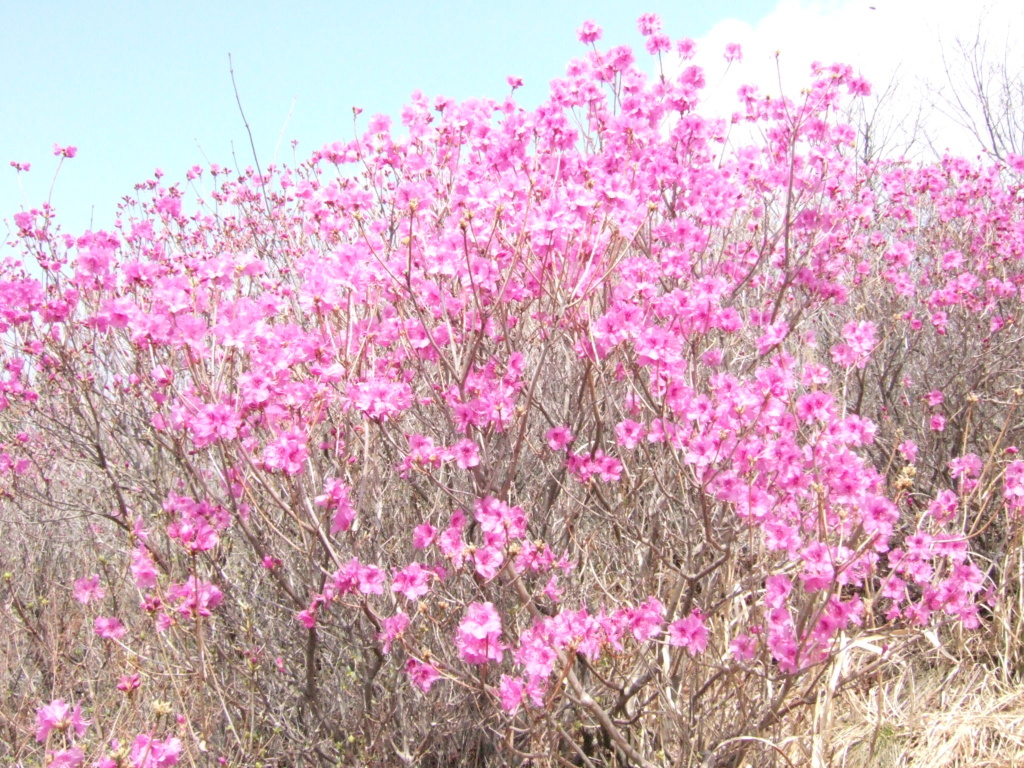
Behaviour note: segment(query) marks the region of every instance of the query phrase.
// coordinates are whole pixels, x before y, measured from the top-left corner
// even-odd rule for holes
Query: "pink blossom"
[[[180,614],[194,618],[198,616],[211,616],[213,611],[223,600],[223,595],[220,589],[210,583],[197,580],[193,575],[184,583],[170,585],[167,592],[169,598],[177,603],[177,609]]]
[[[120,620],[115,617],[96,617],[94,624],[94,630],[97,635],[102,638],[116,640],[120,639],[126,634],[126,630]]]
[[[80,768],[84,762],[85,756],[84,752],[78,747],[72,747],[47,754],[48,759],[47,768]]]
[[[308,455],[306,434],[297,429],[290,429],[283,432],[271,443],[265,449],[263,459],[266,466],[271,469],[282,471],[289,475],[295,475],[302,472]]]
[[[131,562],[130,569],[133,575],[136,585],[140,589],[151,589],[156,586],[157,580],[157,573],[155,564],[147,549],[143,546],[139,546],[132,551]]]
[[[591,20],[586,20],[577,30],[577,36],[580,42],[587,44],[591,44],[602,38],[602,31],[601,27]]]
[[[685,38],[677,41],[677,52],[684,61],[692,59],[695,54],[696,48],[695,41],[690,38]]]
[[[413,532],[413,546],[417,549],[426,549],[434,542],[437,532],[433,526],[428,523],[423,523],[415,528]]]
[[[356,512],[351,502],[349,486],[340,478],[330,478],[325,481],[323,493],[317,496],[314,501],[317,505],[332,510],[331,535],[346,531],[350,528],[356,517]]]
[[[703,617],[699,611],[694,611],[689,616],[671,623],[668,628],[669,640],[670,645],[686,648],[692,656],[703,653],[707,647],[708,637],[708,631],[703,622]]]
[[[746,634],[738,634],[730,643],[730,650],[734,658],[739,661],[750,661],[755,657],[756,653],[757,643],[756,639]]]
[[[912,464],[916,463],[918,448],[916,444],[911,440],[905,440],[899,445],[899,449],[908,463]]]
[[[383,379],[374,379],[352,385],[349,389],[350,402],[355,409],[363,413],[369,418],[383,423],[392,420],[411,406],[412,396],[411,390],[407,384],[400,382],[394,382]]]
[[[468,469],[479,465],[480,462],[477,445],[478,444],[467,438],[461,440],[451,448],[451,452],[456,462],[460,469]]]
[[[440,674],[437,669],[432,664],[420,661],[414,658],[409,658],[405,666],[406,672],[412,682],[425,693],[429,691],[433,684],[440,678]]]
[[[36,740],[44,743],[52,730],[65,732],[71,729],[76,737],[82,737],[91,722],[83,718],[80,705],[75,705],[74,709],[62,699],[56,699],[38,709],[36,715]]]
[[[543,590],[543,594],[556,603],[560,601],[563,591],[558,587],[557,576],[552,576],[546,584]]]
[[[1008,509],[1018,514],[1024,514],[1024,461],[1016,459],[1006,466],[1003,482],[1003,496],[1006,500]]]
[[[383,620],[383,630],[377,635],[377,639],[383,644],[383,652],[386,654],[390,652],[391,645],[405,630],[409,626],[410,620],[406,614],[400,612]]]
[[[117,689],[125,693],[130,693],[140,687],[140,677],[139,673],[132,673],[134,674],[121,676],[117,685]]]
[[[90,576],[74,581],[74,596],[77,601],[83,605],[87,605],[92,602],[101,601],[106,595],[105,589],[100,585],[98,573]]]
[[[644,13],[638,19],[637,24],[639,32],[646,37],[655,34],[661,30],[662,23],[660,18],[657,14],[651,13]]]
[[[465,615],[460,624],[456,640],[456,644],[463,659],[472,664],[483,664],[490,660],[501,661],[504,647],[500,640],[501,632],[501,620],[493,604],[489,602],[483,603],[474,602],[468,607]]]
[[[662,633],[664,620],[664,606],[656,597],[650,597],[644,603],[629,611],[630,629],[638,642],[644,642],[658,636]]]
[[[409,602],[414,602],[428,593],[430,589],[429,582],[434,575],[430,570],[424,569],[418,562],[413,562],[394,575],[391,590],[403,594]]]
[[[477,548],[473,555],[476,572],[484,579],[489,581],[495,577],[498,573],[505,558],[498,547],[485,546]]]
[[[171,768],[178,763],[182,749],[182,742],[176,737],[172,737],[162,740],[141,733],[133,741],[129,756],[133,768]]]
[[[371,564],[361,565],[361,567],[358,572],[357,581],[358,589],[361,594],[375,594],[380,595],[384,593],[385,572],[380,568]]]
[[[518,710],[522,703],[524,692],[523,680],[503,674],[500,679],[499,684],[499,696],[502,707],[507,714],[514,715]]]
[[[781,607],[792,588],[792,582],[786,575],[777,575],[769,576],[766,580],[765,604],[772,609],[776,609]]]
[[[575,438],[567,426],[561,426],[548,429],[545,435],[545,438],[549,447],[554,451],[564,450]]]

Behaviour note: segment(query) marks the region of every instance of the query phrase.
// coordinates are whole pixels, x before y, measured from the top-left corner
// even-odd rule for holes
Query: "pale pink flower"
[[[36,737],[38,742],[44,742],[52,730],[64,732],[69,730],[73,731],[76,737],[82,737],[91,722],[83,719],[80,705],[75,705],[74,709],[62,699],[57,699],[38,709],[36,715]]]
[[[79,747],[70,747],[72,748],[63,749],[48,755],[49,761],[46,768],[79,768],[83,765],[85,757],[84,753]]]
[[[520,707],[523,699],[524,691],[523,680],[511,677],[509,675],[503,674],[500,679],[499,686],[499,696],[502,707],[509,715],[514,715]]]
[[[98,574],[94,574],[90,576],[74,581],[74,596],[77,601],[84,605],[88,605],[89,603],[102,600],[106,594],[105,590],[100,583]]]
[[[96,617],[94,624],[94,631],[99,637],[107,639],[117,640],[123,637],[126,633],[126,629],[118,618],[114,617]]]
[[[377,635],[377,639],[383,644],[383,652],[386,654],[390,652],[391,645],[405,630],[409,626],[410,620],[404,612],[400,612],[383,620],[383,630]]]
[[[182,749],[182,742],[176,737],[160,740],[144,734],[140,734],[135,739],[132,745],[129,758],[131,762],[132,768],[171,768],[178,763]]]
[[[602,29],[593,20],[586,20],[577,30],[577,36],[580,42],[587,44],[594,43],[602,37]]]

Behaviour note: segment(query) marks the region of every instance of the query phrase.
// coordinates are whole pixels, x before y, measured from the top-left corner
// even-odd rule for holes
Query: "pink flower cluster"
[[[0,411],[20,426],[0,446],[0,491],[26,503],[46,496],[60,477],[102,477],[104,505],[89,520],[117,568],[89,564],[69,589],[103,652],[132,650],[154,629],[169,648],[194,646],[209,674],[229,676],[245,632],[265,638],[279,684],[312,698],[316,676],[354,648],[403,669],[417,696],[473,689],[506,713],[616,710],[601,726],[662,697],[656,687],[689,674],[694,692],[734,683],[746,692],[791,689],[784,679],[833,660],[843,635],[903,633],[949,623],[977,627],[991,584],[976,563],[978,508],[1008,531],[1024,513],[1024,465],[1012,447],[1016,341],[1024,274],[1024,195],[1007,170],[949,158],[931,166],[860,162],[852,129],[834,119],[847,98],[870,90],[847,66],[818,66],[798,102],[742,89],[735,117],[762,138],[752,144],[698,111],[704,73],[687,63],[694,43],[667,38],[656,15],[644,14],[637,26],[655,63],[674,48],[685,62],[676,75],[650,78],[627,47],[598,48],[603,30],[587,21],[576,32],[586,49],[533,111],[513,101],[411,98],[396,134],[386,116],[373,116],[359,136],[325,146],[298,168],[190,170],[187,189],[152,178],[123,209],[115,231],[62,236],[47,206],[15,215],[17,254],[0,265]],[[36,715],[39,742],[65,741],[53,764],[81,765],[82,710],[57,699]],[[993,390],[961,393],[952,344],[968,332],[1007,369],[970,379]],[[134,768],[175,765],[184,746],[153,731],[124,747]],[[264,649],[245,645],[242,657],[259,682]],[[303,637],[303,675],[292,675],[294,637]],[[252,634],[251,615],[287,626]],[[127,676],[120,690],[140,697],[140,678]],[[208,182],[197,211],[188,195]],[[741,60],[741,46],[730,44],[726,62]]]

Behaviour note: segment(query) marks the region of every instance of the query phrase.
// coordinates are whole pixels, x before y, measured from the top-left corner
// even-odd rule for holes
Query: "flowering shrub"
[[[190,764],[551,764],[727,765],[770,757],[758,743],[785,733],[810,734],[806,719],[820,692],[856,684],[926,630],[978,629],[1021,575],[999,559],[1020,529],[1024,468],[1015,457],[1022,344],[1017,328],[1024,257],[1021,180],[1010,171],[949,158],[934,166],[858,165],[851,130],[834,119],[842,100],[867,89],[845,66],[819,67],[799,101],[766,98],[745,87],[731,123],[700,116],[701,70],[686,64],[693,42],[680,41],[681,73],[646,78],[628,48],[599,49],[600,29],[589,21],[578,34],[589,48],[532,113],[506,101],[411,98],[397,137],[384,116],[372,117],[362,137],[326,146],[297,169],[192,169],[186,187],[151,180],[121,209],[116,231],[62,235],[47,207],[20,214],[0,280],[0,454],[7,656],[3,705],[13,760],[132,767]],[[639,22],[657,61],[673,49],[654,15]]]

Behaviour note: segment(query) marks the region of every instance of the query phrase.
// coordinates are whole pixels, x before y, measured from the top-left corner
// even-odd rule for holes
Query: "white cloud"
[[[707,109],[724,115],[736,108],[735,93],[742,83],[758,84],[762,93],[778,95],[780,88],[793,99],[808,82],[811,61],[847,63],[873,84],[875,98],[893,84],[893,93],[880,109],[885,117],[883,129],[904,133],[890,137],[894,145],[906,142],[916,116],[935,149],[971,155],[978,153],[978,142],[942,112],[943,94],[949,92],[944,60],[963,71],[956,50],[957,38],[965,42],[984,41],[990,55],[1007,56],[1007,67],[1017,73],[1024,73],[1024,46],[1015,45],[1015,36],[1024,32],[1024,4],[1017,0],[816,0],[784,0],[769,14],[753,25],[732,19],[722,21],[698,41],[697,63],[704,67],[708,84]],[[726,67],[723,55],[726,43],[739,42],[743,48],[743,62]],[[919,130],[917,154],[928,149]],[[870,111],[872,99],[865,104]]]

